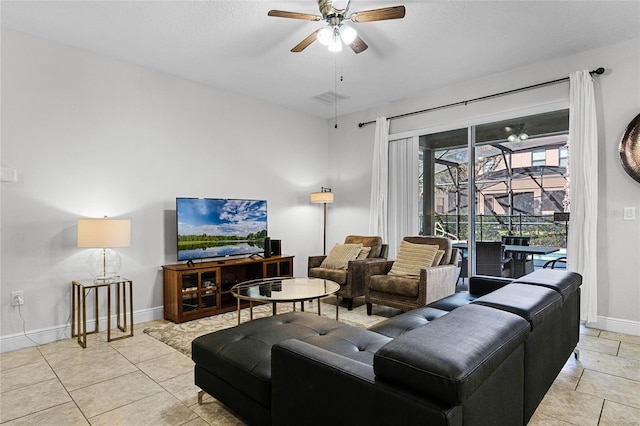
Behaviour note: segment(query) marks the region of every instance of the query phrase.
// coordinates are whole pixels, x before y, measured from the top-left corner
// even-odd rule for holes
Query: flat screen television
[[[177,235],[177,256],[179,261],[236,256],[247,256],[264,253],[264,240],[267,236],[267,200],[225,199],[201,198],[176,198]]]

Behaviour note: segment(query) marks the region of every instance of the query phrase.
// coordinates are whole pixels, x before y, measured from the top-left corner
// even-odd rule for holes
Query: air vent
[[[336,102],[337,101],[341,101],[349,98],[349,96],[342,95],[333,91],[329,91],[322,93],[311,98],[322,102],[328,104],[332,104]]]

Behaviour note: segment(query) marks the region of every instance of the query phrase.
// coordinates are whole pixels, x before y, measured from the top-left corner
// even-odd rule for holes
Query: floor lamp
[[[334,203],[334,194],[332,193],[330,188],[321,187],[321,192],[314,192],[310,194],[310,199],[311,203],[323,203],[324,211],[323,234],[323,254],[326,255],[326,234],[327,212],[327,203]]]

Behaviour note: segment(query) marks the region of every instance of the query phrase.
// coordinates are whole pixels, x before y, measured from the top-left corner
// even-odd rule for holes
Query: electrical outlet
[[[623,219],[628,221],[632,221],[636,220],[636,211],[635,207],[624,207],[623,210]]]
[[[24,296],[23,291],[13,291],[15,292],[11,292],[12,307],[13,306],[24,305]]]

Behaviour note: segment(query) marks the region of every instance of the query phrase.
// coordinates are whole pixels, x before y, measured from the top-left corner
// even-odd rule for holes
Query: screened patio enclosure
[[[567,214],[569,210],[568,146],[568,109],[427,135],[420,137],[421,168],[419,187],[419,215],[421,235],[444,234],[460,240],[477,241],[495,241],[506,235],[529,236],[531,245],[566,248]]]

